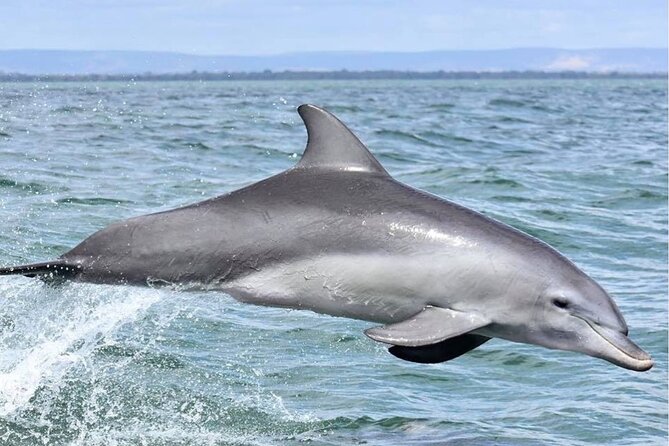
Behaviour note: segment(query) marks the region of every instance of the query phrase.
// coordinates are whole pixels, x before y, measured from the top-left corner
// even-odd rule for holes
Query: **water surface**
[[[667,444],[667,83],[662,80],[617,80],[210,82],[0,84],[0,264],[5,265],[52,259],[109,222],[178,206],[231,191],[294,165],[303,149],[307,135],[294,108],[305,101],[326,106],[352,127],[392,175],[402,181],[486,213],[551,243],[601,283],[616,299],[631,328],[631,337],[653,355],[657,365],[647,373],[634,373],[586,356],[495,340],[454,361],[435,366],[401,362],[362,334],[368,323],[301,312],[244,305],[223,294],[75,284],[54,288],[24,277],[0,277],[0,445],[96,445],[487,444],[504,445]]]

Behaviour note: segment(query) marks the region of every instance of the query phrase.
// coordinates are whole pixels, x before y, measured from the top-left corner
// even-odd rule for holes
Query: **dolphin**
[[[437,363],[453,359],[494,338],[583,353],[629,369],[643,372],[654,365],[650,356],[628,338],[628,326],[614,301],[600,285],[552,247],[529,235],[465,207],[395,181],[357,137],[340,120],[322,108],[304,104],[297,109],[307,128],[308,142],[302,158],[293,168],[228,194],[172,210],[123,220],[100,230],[53,261],[0,269],[0,273],[104,284],[169,285],[183,289],[220,290],[245,303],[299,309],[379,323],[364,332],[372,339],[388,345],[391,354],[404,360],[421,363]]]

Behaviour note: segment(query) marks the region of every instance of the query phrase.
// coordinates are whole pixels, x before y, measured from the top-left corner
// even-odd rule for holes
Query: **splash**
[[[3,352],[0,362],[0,416],[7,416],[15,413],[25,407],[41,386],[58,387],[69,369],[85,360],[96,346],[112,336],[123,325],[140,318],[149,307],[161,299],[162,294],[160,290],[117,288],[72,284],[56,290],[21,278],[2,285],[0,299],[5,330],[0,329],[0,348]]]

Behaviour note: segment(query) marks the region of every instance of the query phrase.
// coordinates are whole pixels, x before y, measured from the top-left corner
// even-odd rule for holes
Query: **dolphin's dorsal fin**
[[[387,172],[359,139],[337,118],[326,110],[310,104],[304,104],[298,107],[298,112],[303,120],[307,129],[308,137],[307,146],[297,168],[308,168],[315,167],[335,170],[368,172],[388,175]]]
[[[365,330],[367,336],[377,341],[398,346],[415,347],[433,344],[468,333],[487,325],[491,322],[478,313],[458,311],[446,308],[427,306],[421,312],[406,320],[380,327],[376,327]]]

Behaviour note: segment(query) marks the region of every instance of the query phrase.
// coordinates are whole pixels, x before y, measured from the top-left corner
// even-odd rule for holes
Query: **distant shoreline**
[[[667,73],[601,72],[555,71],[500,71],[496,72],[486,71],[433,71],[429,72],[381,70],[369,71],[351,71],[347,70],[329,71],[274,71],[266,70],[257,72],[204,72],[194,71],[185,73],[97,74],[47,74],[41,75],[14,73],[0,73],[0,82],[79,82],[92,81],[96,82],[119,81],[133,82],[152,81],[224,81],[247,80],[269,81],[278,80],[455,80],[462,79],[475,80],[558,79],[667,79]]]

